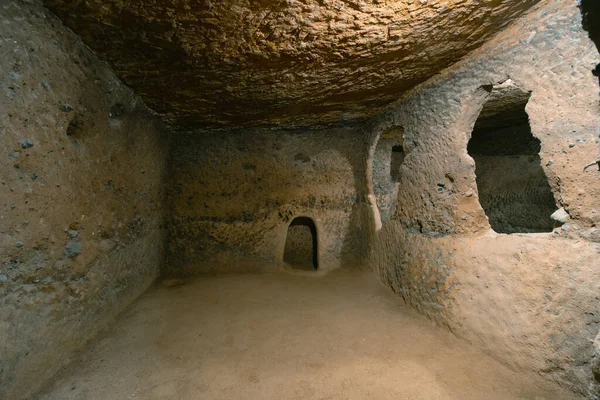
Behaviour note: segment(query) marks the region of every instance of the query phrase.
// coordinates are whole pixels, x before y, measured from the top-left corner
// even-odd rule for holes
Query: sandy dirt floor
[[[328,274],[306,272],[198,277],[181,286],[167,287],[157,284],[130,307],[107,332],[102,333],[40,397],[45,400],[90,399],[430,399],[576,399],[579,398],[526,373],[512,371],[469,347],[465,342],[406,309],[395,296],[380,284],[372,274],[339,270]]]

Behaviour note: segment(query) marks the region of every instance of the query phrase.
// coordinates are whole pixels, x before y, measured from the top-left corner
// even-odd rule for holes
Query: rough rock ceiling
[[[113,67],[119,77],[142,97],[148,106],[177,128],[225,129],[256,125],[289,127],[316,126],[367,117],[397,98],[403,92],[457,61],[487,40],[539,0],[43,0],[46,5],[90,47]]]

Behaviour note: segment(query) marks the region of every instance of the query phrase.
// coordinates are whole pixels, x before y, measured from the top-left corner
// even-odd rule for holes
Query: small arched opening
[[[308,270],[318,270],[318,252],[317,231],[313,220],[308,217],[297,217],[291,223],[288,228],[283,259],[289,266],[295,269]]]

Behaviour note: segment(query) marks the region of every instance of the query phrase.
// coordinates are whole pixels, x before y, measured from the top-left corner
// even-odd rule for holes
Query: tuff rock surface
[[[482,44],[538,1],[534,0],[233,0],[216,1],[204,0],[90,0],[86,1],[42,0],[45,4],[90,47],[114,69],[119,77],[168,123],[180,128],[218,129],[256,125],[285,127],[318,126],[368,117],[397,98],[403,92],[451,65]]]

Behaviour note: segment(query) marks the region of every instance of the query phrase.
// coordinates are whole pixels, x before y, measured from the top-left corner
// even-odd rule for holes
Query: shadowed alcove
[[[404,127],[400,126],[393,126],[382,133],[377,141],[375,149],[373,153],[373,170],[372,174],[373,188],[381,218],[382,224],[389,220],[395,211],[400,178],[400,169],[405,157],[403,136],[404,134]]]
[[[283,259],[287,263],[294,269],[309,270],[314,270],[318,269],[317,242],[317,234],[316,227],[312,219],[307,217],[297,217],[291,223],[288,229]]]
[[[556,209],[552,192],[541,164],[539,153],[541,148],[540,141],[533,136],[529,122],[529,117],[525,109],[531,94],[516,86],[510,80],[502,84],[494,86],[476,122],[467,150],[476,162],[476,179],[480,202],[489,220],[491,226],[497,233],[528,233],[552,231],[554,224],[550,216]]]

